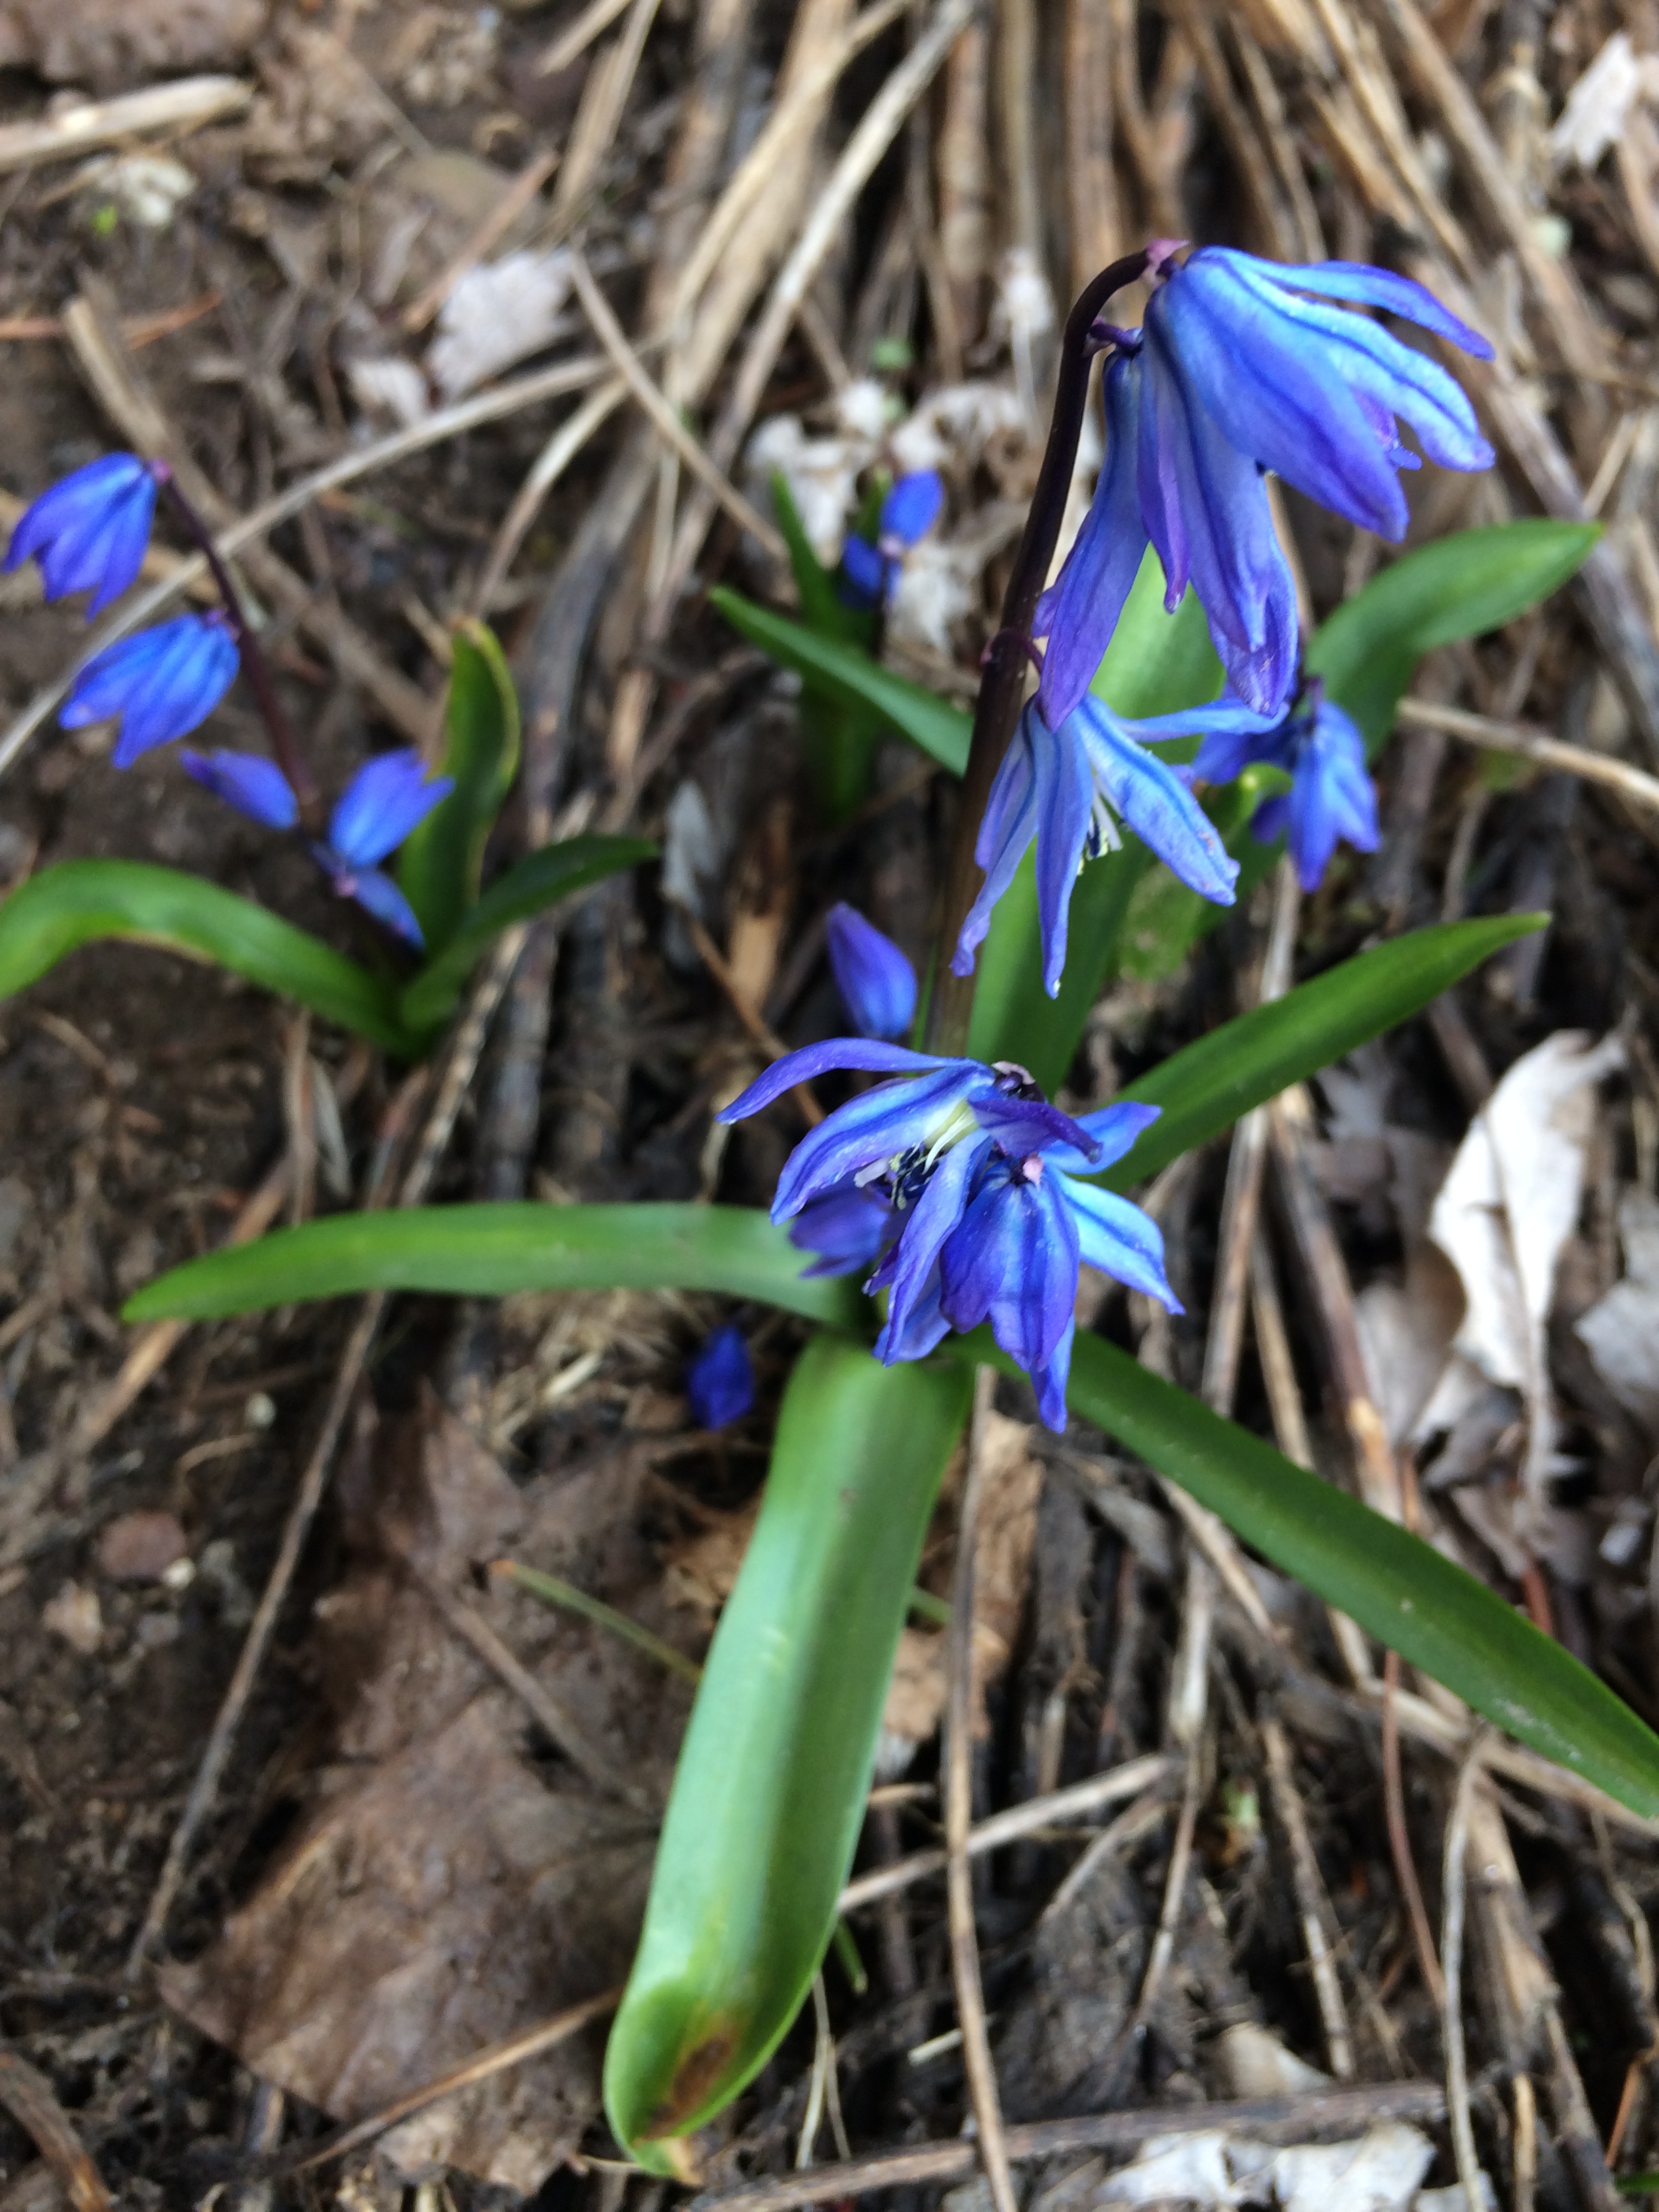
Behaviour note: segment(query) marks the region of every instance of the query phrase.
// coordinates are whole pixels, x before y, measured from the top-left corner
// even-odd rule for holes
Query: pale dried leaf
[[[571,252],[561,247],[540,252],[522,250],[468,270],[453,287],[439,313],[437,335],[426,355],[426,371],[447,403],[454,400],[507,368],[544,349],[559,331],[560,318],[571,289]]]
[[[1575,1332],[1588,1349],[1600,1375],[1619,1401],[1641,1425],[1651,1442],[1659,1442],[1659,1202],[1644,1191],[1630,1190],[1620,1206],[1619,1223],[1626,1268],[1624,1279],[1577,1322]]]
[[[1280,2152],[1272,2165],[1273,2187],[1282,2212],[1407,2212],[1434,2156],[1433,2144],[1420,2131],[1401,2122],[1380,2122],[1357,2142],[1293,2147]]]

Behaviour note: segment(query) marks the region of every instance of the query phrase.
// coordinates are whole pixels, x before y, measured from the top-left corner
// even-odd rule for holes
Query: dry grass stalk
[[[945,70],[944,118],[937,145],[939,252],[951,301],[954,325],[963,343],[971,343],[981,331],[991,256],[989,89],[990,36],[983,22],[975,22],[961,32],[952,46]]]
[[[1121,256],[1125,233],[1114,157],[1111,56],[1109,15],[1097,0],[1066,0],[1064,34],[1064,112],[1070,289],[1075,296],[1098,271]]]
[[[556,185],[550,212],[555,236],[565,234],[577,219],[598,180],[599,172],[615,142],[659,0],[633,0],[618,38],[596,58],[586,79]]]

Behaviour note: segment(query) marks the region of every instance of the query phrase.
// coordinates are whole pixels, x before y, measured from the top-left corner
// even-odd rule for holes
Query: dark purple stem
[[[1055,548],[1067,498],[1086,404],[1091,361],[1098,346],[1091,338],[1091,328],[1110,297],[1141,276],[1149,264],[1147,248],[1113,263],[1085,289],[1072,309],[1063,333],[1051,428],[1037,483],[1006,593],[1000,629],[987,648],[946,880],[927,1032],[927,1048],[951,1055],[966,1050],[975,979],[954,975],[951,965],[963,921],[976,894],[981,872],[973,853],[994,781],[1014,732],[1022,703],[1032,625]]]
[[[297,800],[301,827],[309,837],[321,840],[325,831],[325,811],[320,790],[296,741],[278,697],[270,665],[248,619],[235,582],[216,548],[208,526],[179,486],[170,470],[157,463],[158,483],[174,514],[207,561],[238,647],[241,669],[267,731],[273,755]]]

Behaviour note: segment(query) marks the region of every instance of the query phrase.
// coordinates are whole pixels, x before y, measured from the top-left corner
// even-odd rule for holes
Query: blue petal
[[[1063,1172],[1082,1174],[1104,1170],[1125,1156],[1143,1133],[1160,1117],[1162,1108],[1133,1101],[1117,1101],[1077,1116],[1077,1122],[1099,1149],[1089,1154],[1074,1146],[1054,1146],[1044,1154],[1048,1164]]]
[[[331,871],[335,887],[341,895],[354,899],[388,930],[417,951],[424,949],[424,941],[419,921],[408,900],[393,880],[375,868],[357,868]]]
[[[784,1164],[770,1211],[774,1222],[783,1223],[809,1201],[856,1175],[918,1146],[934,1143],[963,1102],[991,1081],[987,1071],[976,1062],[948,1062],[921,1079],[879,1086],[845,1103],[803,1139]]]
[[[267,827],[281,830],[294,828],[299,817],[295,796],[279,767],[265,757],[220,749],[205,755],[185,750],[180,756],[181,765],[192,779],[246,817]]]
[[[973,972],[976,951],[988,933],[994,908],[1012,885],[1025,852],[1036,831],[1036,774],[1033,755],[1034,743],[1053,739],[1028,707],[995,774],[976,839],[975,859],[987,874],[966,917],[951,961],[952,973],[964,976]]]
[[[896,1342],[904,1341],[912,1310],[928,1287],[939,1263],[941,1248],[963,1218],[975,1172],[990,1148],[987,1139],[960,1142],[945,1154],[934,1170],[915,1207],[908,1213],[896,1245],[867,1289],[890,1288],[889,1323]],[[903,1355],[894,1352],[886,1364]]]
[[[1111,805],[1181,881],[1206,898],[1222,905],[1232,903],[1239,865],[1227,854],[1221,838],[1183,781],[1169,765],[1142,747],[1127,733],[1134,726],[1122,722],[1099,702],[1086,699],[1076,719],[1084,725],[1096,775]]]
[[[412,747],[376,756],[356,772],[333,810],[329,826],[329,845],[349,867],[368,867],[379,862],[404,842],[416,826],[454,788],[453,777],[428,775],[421,755]]]
[[[1046,1175],[1036,1183],[999,1171],[988,1177],[941,1253],[942,1308],[953,1328],[964,1332],[988,1318],[995,1341],[1029,1372],[1048,1364],[1073,1321],[1078,1279],[1079,1238],[1071,1212]]]
[[[153,520],[158,485],[148,464],[136,455],[120,454],[102,457],[52,485],[25,510],[12,534],[3,567],[9,572],[31,556],[39,561],[46,595],[50,601],[86,588],[94,592],[87,611],[89,618],[130,586],[141,568]]]
[[[238,648],[222,617],[192,613],[135,634],[94,656],[79,672],[58,718],[63,727],[75,728],[119,716],[121,725],[113,758],[115,767],[125,768],[147,750],[188,733],[207,717],[234,682],[239,662]]]
[[[1374,265],[1334,260],[1314,264],[1280,264],[1263,262],[1224,248],[1204,248],[1192,260],[1210,258],[1252,262],[1255,272],[1278,284],[1382,308],[1449,340],[1479,359],[1491,360],[1495,356],[1490,342],[1449,312],[1421,284]]]
[[[878,606],[885,599],[890,570],[895,565],[870,542],[855,534],[849,534],[844,542],[842,554],[842,599],[851,605],[866,609]]]
[[[797,1249],[816,1255],[815,1264],[802,1270],[804,1279],[867,1273],[877,1263],[901,1218],[880,1190],[849,1183],[836,1188],[805,1206],[790,1224],[789,1240]]]
[[[882,538],[896,539],[907,545],[915,543],[933,526],[944,504],[943,480],[936,471],[927,470],[903,474],[896,479],[883,502],[878,523]]]
[[[873,1348],[874,1355],[886,1365],[927,1356],[951,1330],[940,1308],[940,1276],[937,1266],[898,1325],[890,1316],[878,1335]]]
[[[1064,1435],[1067,1422],[1066,1390],[1074,1334],[1074,1323],[1069,1323],[1047,1364],[1030,1371],[1030,1379],[1036,1390],[1040,1419],[1053,1433]]]
[[[1261,801],[1251,817],[1250,827],[1253,838],[1259,843],[1270,844],[1286,834],[1290,821],[1291,793],[1287,791],[1269,795]]]
[[[714,1117],[720,1122],[735,1122],[761,1111],[796,1085],[837,1071],[915,1074],[927,1073],[952,1065],[980,1070],[980,1063],[965,1060],[952,1062],[939,1055],[921,1054],[892,1043],[864,1038],[832,1038],[795,1050],[771,1066],[729,1105]]]
[[[1036,876],[1045,988],[1051,1000],[1058,995],[1067,949],[1069,905],[1091,826],[1094,799],[1094,778],[1090,757],[1075,728],[1065,726],[1052,737],[1043,726],[1035,702],[1026,710],[1030,722],[1036,781]]]
[[[914,966],[900,947],[843,901],[832,907],[826,919],[826,941],[830,964],[844,1007],[854,1027],[864,1036],[892,1039],[908,1030],[915,1015],[918,984]]]
[[[1163,1234],[1152,1217],[1127,1200],[1097,1185],[1062,1175],[1056,1177],[1074,1223],[1082,1261],[1164,1304],[1171,1313],[1182,1310],[1164,1275]]]
[[[1089,689],[1108,646],[1145,554],[1149,528],[1137,490],[1137,421],[1142,373],[1138,355],[1120,351],[1109,364],[1103,381],[1107,434],[1105,457],[1092,503],[1054,586],[1044,593],[1036,611],[1035,633],[1048,637],[1039,695],[1043,719],[1050,728],[1059,728]]]
[[[713,1331],[686,1370],[685,1391],[693,1416],[703,1430],[717,1430],[744,1416],[755,1402],[755,1385],[750,1354],[742,1331],[734,1324],[727,1323]]]
[[[994,1091],[973,1102],[975,1119],[995,1139],[1000,1151],[1009,1158],[1018,1158],[1054,1146],[1062,1146],[1079,1154],[1091,1166],[1101,1164],[1100,1148],[1084,1125],[1040,1097],[1024,1099]]]

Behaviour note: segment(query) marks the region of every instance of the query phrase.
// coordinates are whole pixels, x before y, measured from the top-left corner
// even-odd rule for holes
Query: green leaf
[[[1159,1104],[1163,1112],[1127,1154],[1097,1180],[1115,1190],[1127,1191],[1295,1082],[1310,1077],[1418,1012],[1495,951],[1546,926],[1548,915],[1522,914],[1431,926],[1371,947],[1273,1001],[1237,1017],[1176,1053],[1120,1092],[1121,1099]]]
[[[943,1366],[881,1367],[863,1346],[821,1335],[801,1355],[784,1397],[760,1516],[706,1662],[665,1820],[639,1953],[605,2051],[605,2108],[619,2142],[649,2170],[684,2178],[678,2142],[725,2106],[763,2065],[793,2019],[826,1949],[859,1832],[894,1655],[937,1486],[967,1411],[969,1376]]]
[[[429,953],[441,952],[478,896],[485,842],[517,774],[520,753],[520,720],[516,691],[500,645],[482,622],[466,621],[456,629],[447,710],[447,744],[441,769],[455,780],[455,788],[413,831],[400,853],[397,879],[417,915]]]
[[[1102,1338],[1079,1335],[1074,1346],[1067,1402],[1222,1518],[1249,1545],[1510,1735],[1647,1818],[1659,1817],[1659,1740],[1601,1680],[1509,1604],[1437,1551],[1148,1370]],[[979,1338],[955,1340],[963,1358],[986,1356]]]
[[[697,1289],[763,1300],[817,1321],[857,1328],[868,1308],[853,1284],[845,1279],[803,1279],[808,1258],[757,1210],[689,1203],[555,1205],[523,1201],[344,1213],[273,1232],[253,1244],[222,1249],[168,1272],[140,1290],[124,1307],[124,1317],[136,1322],[164,1316],[199,1319],[379,1289],[495,1297],[527,1290],[616,1288]]]
[[[1373,754],[1386,738],[1419,659],[1431,649],[1499,628],[1547,597],[1573,575],[1602,532],[1599,526],[1535,518],[1455,532],[1407,554],[1386,567],[1321,626],[1307,649],[1306,668],[1325,678],[1329,693],[1358,722]]]
[[[1017,1060],[1051,1093],[1063,1080],[1108,973],[1136,888],[1173,881],[1136,838],[1129,837],[1121,850],[1085,866],[1074,886],[1068,917],[1067,954],[1059,995],[1050,1000],[1044,988],[1033,854],[1028,854],[1013,885],[994,909],[988,938],[980,951],[969,1050],[979,1058]],[[1163,607],[1163,569],[1149,549],[1092,687],[1116,712],[1139,719],[1206,702],[1216,695],[1223,678],[1201,609],[1190,589],[1173,616]],[[1190,757],[1199,741],[1159,747],[1165,758]]]
[[[192,874],[138,861],[82,860],[62,863],[29,878],[0,904],[0,998],[8,997],[39,978],[77,946],[111,939],[151,944],[185,957],[218,965],[301,1004],[401,1058],[418,1058],[422,1044],[397,1018],[392,988],[331,947],[251,901]]]
[[[832,574],[817,560],[782,471],[773,471],[770,481],[775,514],[788,554],[805,624],[815,634],[832,637],[855,638],[854,611],[840,600]]]
[[[923,686],[890,672],[855,647],[817,635],[806,627],[721,586],[710,591],[709,599],[744,638],[833,698],[874,709],[880,718],[957,775],[965,769],[971,730],[971,715],[940,699]]]
[[[543,848],[525,857],[495,881],[470,910],[444,949],[405,987],[399,1012],[413,1030],[429,1032],[448,1018],[474,964],[496,935],[512,923],[528,919],[606,876],[656,857],[656,848],[646,840],[590,833]]]

